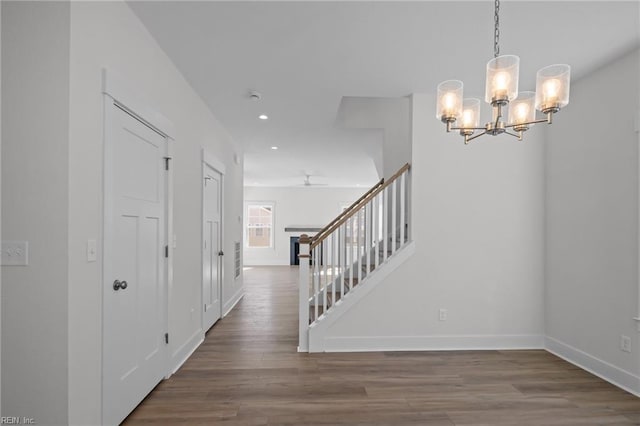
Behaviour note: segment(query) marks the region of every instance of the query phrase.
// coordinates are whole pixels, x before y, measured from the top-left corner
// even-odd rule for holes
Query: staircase
[[[381,276],[388,274],[391,264],[396,263],[410,242],[409,209],[409,164],[405,164],[389,179],[380,181],[314,236],[300,235],[299,334],[299,352],[314,352],[323,350],[320,344],[314,343],[322,340],[322,331],[328,323],[334,323],[342,313],[364,296]]]

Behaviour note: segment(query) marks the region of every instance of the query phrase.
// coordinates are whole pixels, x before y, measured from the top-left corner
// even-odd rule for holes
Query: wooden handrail
[[[322,234],[323,234],[345,215],[358,206],[365,198],[379,187],[384,183],[384,178],[379,181],[356,201],[346,209],[339,214],[339,215],[312,237],[310,238],[312,243],[317,239],[321,238]]]
[[[356,205],[365,205],[372,199],[396,180],[405,172],[410,169],[410,164],[407,163],[399,169],[389,180],[385,181],[373,188],[356,202],[351,206],[353,207],[337,218],[331,224],[326,227],[319,233],[311,239],[310,249],[314,248],[318,245],[339,227],[346,222],[346,220],[353,216],[359,209],[355,209]]]

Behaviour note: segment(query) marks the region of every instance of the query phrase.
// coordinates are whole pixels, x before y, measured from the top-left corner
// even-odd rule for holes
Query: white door
[[[221,221],[222,216],[221,211],[222,201],[221,197],[222,193],[221,189],[222,175],[207,165],[205,165],[203,188],[204,219],[203,226],[203,330],[208,330],[221,316],[221,289],[220,289],[222,266]]]
[[[165,247],[166,242],[165,201],[166,193],[165,158],[167,151],[167,139],[115,105],[109,105],[106,112],[105,167],[104,289],[103,298],[103,425],[119,424],[165,376],[167,365],[165,334],[166,306]]]

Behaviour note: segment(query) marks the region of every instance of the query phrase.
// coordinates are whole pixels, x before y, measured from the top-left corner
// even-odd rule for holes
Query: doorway
[[[224,254],[223,247],[223,178],[224,168],[215,166],[212,161],[205,161],[203,163],[203,216],[202,239],[202,284],[203,306],[203,328],[205,332],[209,329],[221,318],[222,304],[223,258]]]
[[[163,378],[167,370],[168,357],[166,328],[167,308],[167,193],[168,183],[165,164],[168,153],[168,137],[121,104],[108,97],[105,106],[104,243],[103,310],[103,424],[119,424]]]

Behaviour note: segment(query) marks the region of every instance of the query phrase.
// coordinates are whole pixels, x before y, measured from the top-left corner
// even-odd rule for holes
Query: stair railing
[[[313,237],[304,234],[299,237],[300,278],[299,297],[299,351],[308,351],[308,327],[326,314],[370,274],[410,240],[409,213],[408,202],[410,165],[406,164],[389,179],[379,182]]]
[[[353,210],[358,208],[360,204],[364,202],[370,194],[379,188],[384,184],[384,178],[383,178],[357,200],[347,208],[343,210],[340,214],[311,238],[312,242],[322,239],[323,236],[326,235],[331,228],[335,224],[347,215]]]

